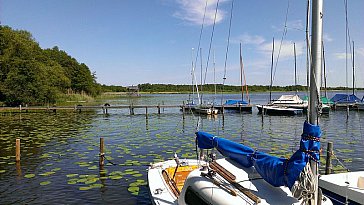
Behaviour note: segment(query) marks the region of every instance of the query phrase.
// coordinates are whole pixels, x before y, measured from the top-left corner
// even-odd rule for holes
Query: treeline
[[[14,30],[7,26],[0,26],[0,101],[10,106],[23,104],[33,105],[49,103],[54,103],[61,98],[68,94],[77,94],[93,96],[100,94],[102,88],[96,81],[96,77],[95,73],[91,73],[90,69],[84,63],[80,63],[64,51],[60,50],[56,46],[51,49],[42,49],[29,32],[22,30]]]
[[[154,84],[147,83],[138,85],[139,91],[144,92],[166,92],[187,93],[192,92],[192,88],[196,91],[196,86],[194,88],[190,85],[185,85],[163,84]],[[288,92],[291,91],[307,91],[307,86],[298,85],[296,86],[292,85],[290,86],[272,86],[272,91]],[[228,85],[216,84],[216,92],[241,92],[242,89],[241,86]],[[248,92],[266,92],[270,89],[268,85],[248,85]],[[198,85],[199,91],[210,92],[215,92],[215,84],[207,84],[202,86]],[[341,87],[331,87],[327,90],[346,90],[349,88]],[[363,90],[363,88],[358,88],[355,90]],[[127,90],[127,87],[122,89]]]
[[[139,84],[138,87],[141,92],[174,92],[185,93],[192,92],[192,89],[196,90],[195,86],[194,88],[190,85],[184,85],[162,84],[151,84],[147,83],[145,84]],[[219,92],[241,92],[241,86],[228,85],[216,84],[216,91]],[[307,90],[307,88],[303,86],[299,85],[295,86],[273,86],[272,89],[274,91],[293,91],[297,90],[299,91],[303,91]],[[250,85],[252,86],[248,86],[249,93],[250,92],[262,92],[269,91],[269,86],[261,85]],[[198,86],[199,91],[209,92],[214,92],[215,90],[215,85],[213,84],[207,84],[202,86]]]

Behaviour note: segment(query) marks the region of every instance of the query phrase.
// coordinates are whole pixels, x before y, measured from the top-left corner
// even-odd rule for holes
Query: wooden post
[[[104,139],[102,136],[100,139],[100,152],[99,157],[100,155],[99,160],[99,166],[104,166],[104,154],[105,156],[104,151]]]
[[[20,162],[20,139],[16,139],[16,162]]]
[[[327,150],[326,161],[325,174],[331,174],[332,166],[332,162],[333,146],[333,142],[328,142]]]
[[[19,105],[19,111],[22,112],[22,105]]]
[[[158,113],[160,116],[160,104],[158,102]]]
[[[148,107],[147,106],[145,107],[146,111],[146,119],[148,119]]]
[[[185,101],[183,101],[182,111],[184,115],[185,113]]]

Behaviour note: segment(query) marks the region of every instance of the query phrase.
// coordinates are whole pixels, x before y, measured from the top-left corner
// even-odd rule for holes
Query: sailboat
[[[330,110],[331,110],[331,106],[335,105],[334,104],[334,102],[330,100],[327,96],[327,85],[326,68],[325,51],[323,41],[322,43],[322,47],[323,69],[324,89],[324,96],[322,96],[320,97],[320,101],[322,104],[321,108],[320,109],[320,114],[329,114]],[[309,96],[305,96],[303,99],[303,101],[308,103]]]
[[[196,132],[196,147],[201,151],[197,159],[180,160],[175,154],[174,160],[169,160],[153,164],[148,168],[148,180],[151,197],[153,204],[231,204],[333,204],[330,200],[318,191],[318,163],[320,159],[320,141],[321,131],[317,121],[318,96],[320,92],[320,79],[315,79],[314,76],[320,76],[320,58],[316,57],[321,51],[320,45],[322,34],[322,8],[323,0],[314,0],[312,6],[313,20],[312,31],[312,46],[313,62],[311,70],[309,114],[308,121],[304,122],[302,136],[300,142],[300,147],[289,159],[274,157],[241,144],[201,131]],[[204,152],[211,149],[217,149],[225,158],[216,159],[216,155]]]
[[[355,84],[354,59],[354,41],[353,44],[353,52],[352,56],[353,74],[352,79],[353,83],[352,90],[352,94],[337,94],[333,97],[331,99],[334,103],[333,108],[335,109],[339,109],[356,108],[358,103],[362,102],[361,101],[355,94]]]
[[[271,74],[270,95],[269,104],[265,105],[256,105],[259,114],[278,115],[290,115],[288,116],[302,114],[304,110],[307,110],[308,104],[303,101],[297,94],[297,90],[295,95],[283,95],[277,100],[272,100],[271,98],[272,78],[273,67],[274,45],[274,40],[273,38],[272,53]],[[297,84],[296,81],[296,62],[295,65],[295,85]],[[294,53],[295,51],[295,45],[294,47]]]
[[[226,101],[223,105],[219,106],[216,106],[217,109],[222,110],[231,110],[243,112],[252,112],[252,107],[253,107],[250,103],[247,84],[246,84],[244,68],[243,69],[242,53],[241,42],[240,45],[240,71],[241,91],[241,100],[233,100],[235,99],[226,100]],[[244,100],[244,85],[245,87],[247,101]],[[243,84],[243,80],[244,78],[244,82]]]

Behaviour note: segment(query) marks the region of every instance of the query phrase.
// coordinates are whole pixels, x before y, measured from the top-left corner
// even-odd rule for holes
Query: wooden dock
[[[159,105],[161,104],[155,105],[117,105],[113,106],[108,104],[98,106],[85,106],[81,105],[69,106],[49,106],[43,107],[39,106],[23,107],[25,106],[13,107],[0,107],[0,112],[16,112],[14,113],[28,112],[35,111],[33,112],[42,111],[48,112],[67,111],[75,111],[77,112],[95,110],[103,110],[104,113],[106,113],[111,109],[129,109],[130,114],[133,115],[134,113],[134,109],[145,109],[146,114],[148,114],[148,109],[157,109],[159,115],[163,109],[163,112],[165,108],[179,108],[183,111],[188,109],[184,109],[185,105]]]

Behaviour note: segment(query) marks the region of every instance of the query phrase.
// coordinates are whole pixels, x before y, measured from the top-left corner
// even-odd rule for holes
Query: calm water
[[[108,115],[103,114],[102,110],[78,113],[69,112],[45,113],[0,114],[0,204],[112,204],[116,203],[127,204],[150,204],[147,183],[147,166],[152,162],[164,160],[172,158],[175,151],[182,158],[195,158],[194,146],[194,134],[199,117],[190,114],[183,117],[179,109],[165,109],[159,116],[156,110],[150,109],[148,119],[144,115],[145,109],[136,110],[133,116],[129,116],[129,110],[110,110]],[[200,130],[207,131],[253,147],[260,151],[264,151],[274,155],[289,157],[297,148],[305,116],[286,117],[274,116],[264,116],[263,121],[255,107],[252,114],[226,113],[224,122],[220,114],[216,118],[206,117],[200,117]],[[350,111],[348,120],[345,111],[332,111],[330,115],[321,117],[320,122],[323,131],[322,146],[325,151],[328,140],[334,142],[335,154],[346,167],[353,171],[364,169],[364,112]],[[107,101],[112,105],[133,103],[145,105],[168,104],[181,104],[189,95],[146,95],[139,98],[120,98]],[[99,137],[104,137],[107,162],[103,170],[99,170],[98,164],[99,142]],[[252,104],[265,103],[268,98],[267,93],[256,93],[251,96]],[[21,138],[21,165],[15,163],[15,138]],[[224,98],[239,98],[239,95],[225,95]],[[206,100],[213,99],[213,95],[205,95]],[[274,93],[273,98],[277,98],[283,93]],[[339,165],[336,160],[333,165]],[[321,169],[325,168],[321,163]],[[357,95],[362,97],[363,93]]]

